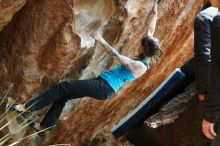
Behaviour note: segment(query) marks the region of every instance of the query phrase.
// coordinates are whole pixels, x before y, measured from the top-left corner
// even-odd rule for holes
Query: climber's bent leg
[[[93,78],[95,79],[82,80],[78,80],[64,81],[57,84],[43,93],[39,95],[35,98],[29,101],[25,106],[27,109],[29,106],[29,110],[33,112],[34,111],[41,109],[50,104],[62,99],[66,101],[66,100],[84,97],[88,96],[102,100],[105,99],[110,96],[114,93],[113,89],[110,87],[106,81],[100,78]]]

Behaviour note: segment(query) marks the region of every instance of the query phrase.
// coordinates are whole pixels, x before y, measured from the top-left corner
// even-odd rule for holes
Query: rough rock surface
[[[92,0],[88,1],[84,0],[28,0],[20,11],[15,7],[5,20],[13,15],[13,19],[7,25],[0,16],[0,28],[3,28],[0,33],[0,78],[1,82],[0,89],[1,93],[12,84],[14,85],[9,94],[21,102],[27,100],[32,96],[45,90],[59,80],[66,79],[90,78],[99,75],[103,70],[111,68],[117,63],[113,58],[109,58],[100,45],[93,42],[95,41],[87,35],[95,29],[99,29],[107,41],[124,55],[131,56],[135,54],[140,46],[140,40],[146,32],[149,21],[149,12],[153,4],[153,0]],[[129,145],[125,137],[116,140],[110,133],[110,129],[126,115],[130,111],[134,108],[162,82],[169,74],[174,69],[184,64],[193,54],[193,21],[195,16],[202,6],[203,0],[164,0],[160,0],[158,7],[159,15],[157,29],[155,34],[161,42],[164,53],[158,64],[154,65],[146,75],[131,84],[127,85],[110,99],[105,101],[99,101],[89,98],[85,98],[79,103],[73,111],[72,104],[68,104],[68,109],[63,112],[63,118],[56,128],[55,128],[40,145],[59,144],[69,144],[74,146],[93,145],[104,145],[108,146],[119,145]],[[1,6],[8,3],[6,1],[1,1]],[[1,8],[0,14],[4,13]]]
[[[9,23],[16,12],[18,11],[25,5],[26,1],[27,0],[0,0],[0,31]]]
[[[0,46],[1,50],[1,79],[3,82],[2,87],[7,86],[8,83],[13,83],[14,85],[12,90],[12,94],[25,100],[27,99],[40,88],[44,89],[52,83],[58,80],[65,70],[76,56],[80,54],[80,37],[75,33],[73,7],[73,2],[65,0],[67,1],[27,1],[26,5],[15,15],[11,23],[0,32],[0,38],[1,42]]]

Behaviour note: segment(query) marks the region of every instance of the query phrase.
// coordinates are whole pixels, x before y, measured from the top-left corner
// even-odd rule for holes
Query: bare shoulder
[[[143,75],[148,69],[146,65],[142,62],[140,61],[136,61],[136,64],[133,70],[132,71],[133,74],[135,78],[137,78]]]

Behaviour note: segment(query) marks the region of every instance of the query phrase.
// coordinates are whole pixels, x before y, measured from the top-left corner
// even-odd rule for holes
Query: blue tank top
[[[121,65],[118,65],[114,68],[112,70],[106,71],[100,74],[100,77],[105,80],[107,81],[110,86],[115,92],[119,90],[123,85],[131,81],[135,80],[135,78],[130,70],[128,69],[124,66],[120,64]],[[150,67],[150,63],[144,60],[141,60],[141,62],[143,62],[147,67],[148,70]]]

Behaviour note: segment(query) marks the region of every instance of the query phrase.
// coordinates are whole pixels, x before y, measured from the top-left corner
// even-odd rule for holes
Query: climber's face
[[[211,3],[213,7],[216,7],[220,9],[220,0],[210,0]]]

